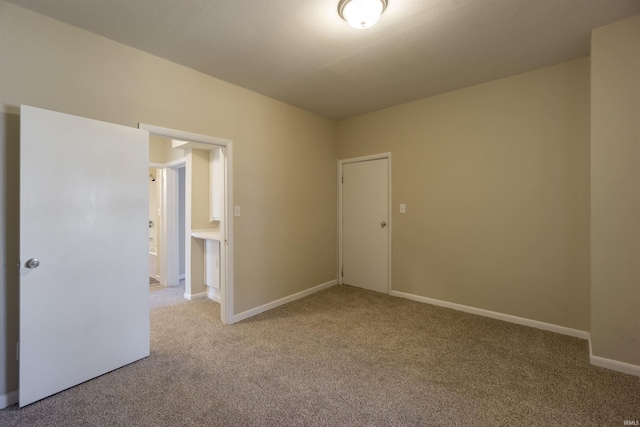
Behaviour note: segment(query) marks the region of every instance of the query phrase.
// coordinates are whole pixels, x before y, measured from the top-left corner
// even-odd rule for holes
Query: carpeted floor
[[[220,325],[218,305],[207,299],[152,308],[152,356],[19,410],[15,406],[0,412],[1,426],[459,426],[504,426],[508,425],[545,426],[620,426],[640,418],[640,378],[592,366],[588,361],[587,341],[345,286],[337,286],[231,326]]]
[[[184,298],[185,290],[184,282],[181,282],[181,285],[176,287],[165,287],[158,282],[157,284],[150,286],[150,309],[152,309],[185,303],[190,302]]]

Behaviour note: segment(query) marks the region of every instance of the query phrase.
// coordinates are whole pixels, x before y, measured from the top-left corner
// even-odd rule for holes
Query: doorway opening
[[[151,138],[156,137],[171,140],[173,149],[183,150],[185,157],[162,165],[162,185],[164,189],[161,193],[165,195],[161,208],[165,207],[162,228],[166,234],[166,241],[178,241],[180,237],[172,215],[178,215],[176,190],[179,180],[179,174],[184,170],[185,193],[184,212],[184,234],[183,238],[185,259],[184,276],[184,295],[186,299],[209,298],[220,302],[221,321],[225,324],[234,323],[233,306],[233,196],[232,188],[233,166],[233,144],[230,140],[139,123],[139,128],[148,131]],[[167,259],[160,258],[160,281],[165,274],[169,285],[171,278],[179,277],[178,257],[167,253]],[[214,157],[219,173],[210,172]],[[214,217],[214,199],[220,202]],[[212,289],[217,286],[216,293]]]
[[[186,186],[185,180],[186,174],[186,163],[182,150],[172,149],[170,140],[150,136],[149,147],[149,157],[151,161],[149,169],[149,272],[150,292],[152,292],[151,307],[171,305],[182,301],[185,293],[185,235],[186,231],[185,216]]]
[[[150,166],[149,171],[149,221],[148,225],[149,229],[149,282],[150,286],[160,285],[160,274],[158,262],[158,255],[159,245],[158,236],[159,202],[159,189],[160,191],[159,181],[157,178],[159,169]]]

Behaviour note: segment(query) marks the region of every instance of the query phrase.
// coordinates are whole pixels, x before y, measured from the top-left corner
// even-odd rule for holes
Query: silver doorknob
[[[37,268],[40,264],[39,260],[36,258],[30,258],[25,264],[26,267],[32,269],[33,269]]]
[[[381,227],[383,228],[388,224],[384,221],[382,222],[381,223]]]

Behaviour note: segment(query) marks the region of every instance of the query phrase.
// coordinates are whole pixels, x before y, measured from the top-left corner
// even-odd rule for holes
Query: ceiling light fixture
[[[369,28],[377,22],[387,6],[387,0],[340,0],[338,7],[339,15],[353,27],[359,29]]]

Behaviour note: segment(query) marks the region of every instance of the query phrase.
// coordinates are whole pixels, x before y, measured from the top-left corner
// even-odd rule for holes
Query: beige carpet
[[[165,287],[159,283],[150,287],[150,308],[152,309],[190,302],[184,298],[185,290],[184,283],[176,287]]]
[[[168,305],[152,309],[152,356],[19,410],[14,407],[0,411],[0,426],[425,426],[547,426],[623,426],[625,420],[640,420],[640,378],[590,366],[586,341],[344,286],[337,286],[227,328],[219,322],[219,305],[207,300]]]

